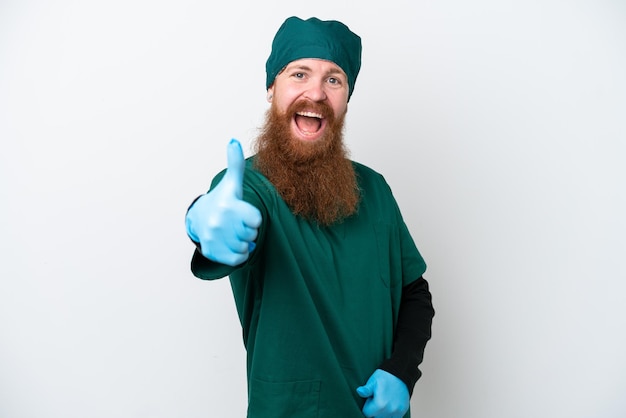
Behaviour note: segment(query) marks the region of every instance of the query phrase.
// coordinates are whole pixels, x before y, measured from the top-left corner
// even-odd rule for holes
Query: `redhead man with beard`
[[[249,418],[350,418],[355,417],[398,418],[410,416],[409,398],[421,373],[417,367],[422,361],[434,313],[427,281],[422,276],[427,267],[414,243],[387,183],[380,174],[348,158],[343,141],[343,127],[348,105],[361,64],[361,38],[340,22],[288,17],[276,34],[266,66],[268,100],[271,104],[252,157],[245,160],[239,143],[232,139],[227,148],[228,167],[214,178],[210,191],[195,200],[186,214],[187,234],[197,244],[190,267],[197,278],[212,280],[229,276],[242,328],[247,357]]]

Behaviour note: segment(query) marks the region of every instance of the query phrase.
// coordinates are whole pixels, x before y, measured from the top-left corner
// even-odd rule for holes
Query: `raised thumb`
[[[227,170],[224,177],[230,189],[234,194],[237,199],[242,199],[243,195],[243,180],[245,168],[245,161],[241,145],[238,140],[233,138],[230,141],[227,148]]]

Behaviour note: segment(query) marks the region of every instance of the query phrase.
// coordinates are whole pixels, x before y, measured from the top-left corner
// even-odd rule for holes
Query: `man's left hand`
[[[380,369],[376,369],[365,385],[357,388],[357,393],[366,400],[362,411],[365,417],[372,418],[402,418],[409,408],[410,396],[406,384],[401,380],[392,374]]]

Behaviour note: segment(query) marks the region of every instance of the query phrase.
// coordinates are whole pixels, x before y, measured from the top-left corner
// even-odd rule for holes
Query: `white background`
[[[274,33],[285,18],[292,15],[342,20],[364,39],[363,66],[349,108],[346,136],[354,158],[385,174],[426,261],[436,310],[433,333],[412,402],[415,418],[616,418],[626,416],[626,200],[624,187],[626,175],[626,3],[617,0],[431,1],[338,2],[145,0],[71,1],[0,0],[0,416],[4,418],[114,418],[243,417],[245,413],[245,355],[228,281],[202,282],[188,271],[192,247],[183,230],[186,207],[224,165],[226,144],[231,137],[240,138],[248,155],[265,110],[264,65]]]

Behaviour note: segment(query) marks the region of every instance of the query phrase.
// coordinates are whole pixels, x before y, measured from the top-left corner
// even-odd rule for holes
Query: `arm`
[[[403,287],[401,302],[396,329],[392,356],[381,364],[379,368],[388,372],[402,380],[406,385],[411,395],[415,384],[421,376],[421,371],[417,368],[422,362],[426,345],[431,336],[431,327],[434,311],[428,281],[421,277],[413,282]]]
[[[395,336],[392,356],[381,364],[370,377],[365,385],[357,388],[357,393],[366,400],[363,409],[363,414],[367,417],[388,417],[403,416],[409,408],[409,401],[415,384],[421,375],[418,366],[422,361],[426,344],[431,335],[431,327],[434,311],[432,306],[431,297],[426,280],[421,278],[403,287],[402,296]]]

